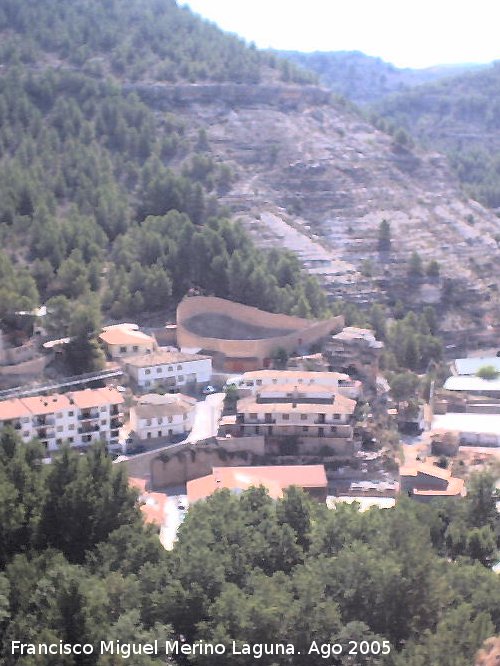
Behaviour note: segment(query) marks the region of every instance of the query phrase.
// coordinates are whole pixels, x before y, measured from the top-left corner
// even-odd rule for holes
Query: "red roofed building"
[[[168,500],[167,494],[156,492],[150,492],[146,490],[147,482],[142,478],[129,477],[129,485],[136,489],[139,493],[139,498],[140,508],[146,523],[155,525],[160,528],[166,525],[166,507]]]
[[[27,442],[37,437],[49,451],[55,451],[64,441],[75,447],[84,447],[101,438],[111,446],[118,446],[122,415],[121,408],[123,397],[114,387],[88,389],[62,394],[55,394],[47,396],[36,396],[0,401],[0,430],[6,426],[11,426],[18,430],[22,439]]]
[[[300,487],[314,498],[321,501],[326,501],[327,491],[327,480],[324,465],[298,465],[296,466],[227,467],[214,467],[211,474],[188,482],[187,488],[188,499],[190,503],[206,498],[219,489],[226,488],[237,494],[251,487],[265,486],[273,500],[282,497],[285,489],[291,486],[296,486]]]
[[[400,472],[400,482],[401,492],[406,492],[409,496],[422,502],[425,502],[435,498],[458,497],[465,495],[465,487],[463,479],[452,477],[450,470],[441,468],[431,464],[425,463],[416,463],[418,464],[401,467]]]

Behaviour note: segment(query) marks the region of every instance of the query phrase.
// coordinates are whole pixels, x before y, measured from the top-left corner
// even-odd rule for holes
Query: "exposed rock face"
[[[497,306],[500,274],[494,267],[498,257],[499,220],[494,214],[465,196],[442,155],[400,145],[365,121],[347,104],[329,102],[328,93],[320,88],[271,85],[174,85],[159,85],[134,87],[144,100],[161,111],[182,109],[195,126],[206,128],[212,156],[233,165],[236,176],[232,188],[223,199],[237,217],[241,218],[262,245],[288,247],[297,253],[308,268],[327,282],[332,293],[363,302],[367,302],[400,284],[402,297],[409,302],[438,302],[442,294],[442,278],[450,277],[459,284],[455,307],[461,308],[461,298],[474,302],[469,314],[476,323],[481,321],[483,310],[481,303],[492,313]],[[406,278],[409,256],[414,250],[419,252],[425,265],[434,258],[441,264],[441,275],[422,296],[425,279],[409,285]],[[384,217],[391,223],[393,241],[391,253],[379,253],[377,239],[378,226]],[[373,265],[372,276],[362,275],[358,269],[368,259]]]

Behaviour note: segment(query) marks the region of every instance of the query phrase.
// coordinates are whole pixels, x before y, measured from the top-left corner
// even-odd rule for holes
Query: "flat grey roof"
[[[471,357],[469,358],[463,358],[455,359],[454,364],[458,375],[475,375],[480,368],[486,366],[493,366],[500,373],[500,357]]]

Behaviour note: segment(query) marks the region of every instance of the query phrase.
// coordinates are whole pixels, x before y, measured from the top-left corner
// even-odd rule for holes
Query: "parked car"
[[[217,392],[216,388],[211,385],[208,385],[202,389],[202,394],[204,395],[208,395],[213,394]]]

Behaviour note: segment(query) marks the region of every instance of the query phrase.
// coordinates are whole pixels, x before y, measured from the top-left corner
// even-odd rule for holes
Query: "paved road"
[[[165,508],[165,521],[160,530],[160,540],[163,546],[167,550],[172,550],[177,537],[177,532],[179,527],[183,521],[185,516],[185,509],[183,510],[179,508],[179,500],[183,501],[182,504],[187,510],[188,504],[187,496],[183,495],[178,496],[173,496],[168,498]]]
[[[194,443],[200,441],[213,437],[217,435],[219,421],[221,416],[225,394],[223,393],[218,393],[207,396],[205,400],[196,404],[196,408],[193,427],[185,441]]]

